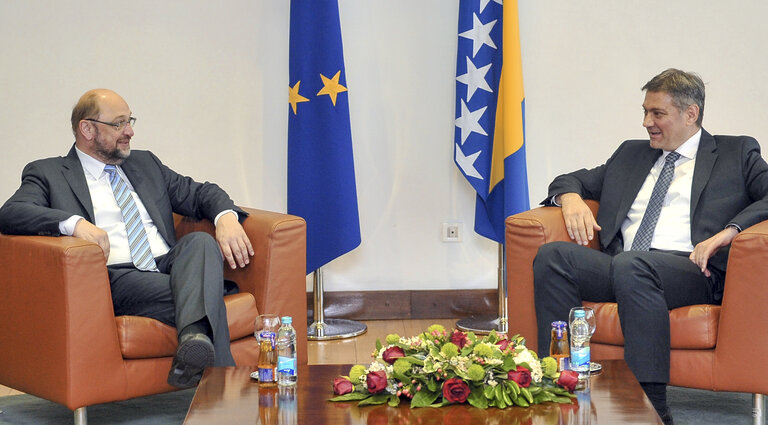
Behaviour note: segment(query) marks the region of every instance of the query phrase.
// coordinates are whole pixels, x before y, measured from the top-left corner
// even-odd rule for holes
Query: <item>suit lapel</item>
[[[170,244],[174,239],[167,229],[163,215],[158,208],[154,200],[158,198],[157,189],[153,183],[146,179],[137,161],[130,157],[120,166],[139,197],[162,237]]]
[[[626,164],[627,167],[632,168],[622,189],[622,196],[617,211],[616,219],[617,233],[621,225],[628,214],[630,208],[636,198],[652,167],[662,153],[661,149],[654,149],[649,147],[645,150],[636,158],[630,158],[634,164]]]
[[[694,221],[694,213],[698,204],[701,195],[710,178],[713,168],[718,156],[717,151],[717,147],[713,136],[703,129],[696,157],[691,193],[690,214],[692,224]]]
[[[92,223],[95,222],[94,217],[93,206],[90,194],[85,177],[83,168],[73,145],[67,156],[64,158],[62,172],[64,179],[70,187],[81,205],[87,216],[87,220]]]

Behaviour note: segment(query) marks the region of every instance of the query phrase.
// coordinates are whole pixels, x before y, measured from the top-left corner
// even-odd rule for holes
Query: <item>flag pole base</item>
[[[354,337],[362,334],[367,331],[367,325],[356,321],[344,319],[336,319],[330,318],[320,322],[314,322],[308,326],[308,340],[313,341],[319,341],[341,339]]]
[[[507,335],[508,331],[508,315],[507,306],[508,300],[506,274],[505,248],[504,244],[498,244],[498,273],[497,277],[498,287],[498,316],[492,317],[476,317],[461,319],[456,322],[457,329],[466,332],[470,331],[476,334],[488,334],[492,330],[502,335]]]
[[[491,317],[473,317],[471,318],[467,318],[461,319],[456,322],[456,327],[461,331],[484,335],[490,333],[491,330],[495,330],[499,334],[507,334],[507,326],[506,321],[498,317],[495,318]]]
[[[314,319],[308,327],[307,334],[308,341],[318,341],[351,338],[362,334],[367,331],[367,325],[353,320],[332,318],[326,319],[324,316],[324,293],[323,272],[322,268],[318,268],[314,273]]]

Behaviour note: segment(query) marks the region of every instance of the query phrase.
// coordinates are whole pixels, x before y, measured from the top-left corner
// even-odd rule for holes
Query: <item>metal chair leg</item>
[[[756,425],[766,425],[766,418],[764,408],[764,400],[762,394],[753,394],[753,410],[752,408],[753,424]]]
[[[87,412],[86,407],[82,407],[77,409],[74,411],[74,424],[77,425],[87,425]]]

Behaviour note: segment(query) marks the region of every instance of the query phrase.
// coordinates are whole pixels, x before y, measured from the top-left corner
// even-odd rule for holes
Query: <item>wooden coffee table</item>
[[[205,424],[223,424],[228,425],[260,423],[264,425],[323,424],[442,424],[525,423],[535,417],[541,417],[534,422],[570,424],[586,423],[584,416],[591,417],[591,423],[612,424],[661,424],[660,419],[635,378],[623,360],[601,361],[603,372],[592,378],[589,405],[545,403],[527,408],[514,407],[505,409],[491,408],[484,410],[465,405],[456,405],[439,408],[427,408],[411,409],[405,400],[396,409],[386,405],[357,407],[355,403],[336,403],[327,401],[332,395],[332,382],[334,377],[348,374],[351,365],[322,365],[300,366],[298,384],[293,393],[279,392],[277,388],[262,388],[249,376],[255,367],[227,367],[207,369],[196,391],[184,423],[188,425]]]

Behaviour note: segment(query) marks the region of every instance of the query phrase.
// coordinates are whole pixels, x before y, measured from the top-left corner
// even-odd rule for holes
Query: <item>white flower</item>
[[[524,349],[516,355],[515,354],[514,360],[516,364],[525,363],[530,367],[532,380],[535,382],[541,382],[543,374],[540,362],[534,357],[528,349]]]

